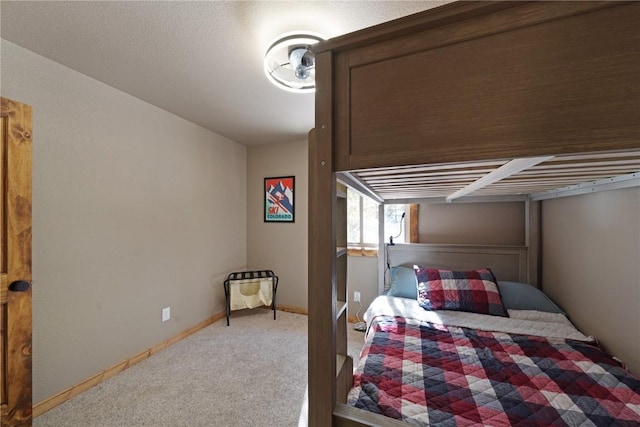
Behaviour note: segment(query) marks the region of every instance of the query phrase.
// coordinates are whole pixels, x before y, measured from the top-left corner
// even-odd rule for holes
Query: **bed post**
[[[541,232],[540,228],[541,220],[540,216],[541,206],[539,201],[526,200],[525,205],[525,245],[528,250],[527,277],[526,282],[540,289],[543,287],[540,281],[541,276],[540,271],[540,250],[541,252],[540,237]]]
[[[334,282],[336,266],[336,190],[332,144],[332,92],[331,81],[332,71],[331,51],[316,54],[316,68],[318,78],[316,82],[316,128],[310,132],[309,145],[309,249],[308,306],[309,310],[308,337],[308,387],[309,427],[325,427],[333,425],[333,412],[336,401],[336,289]]]
[[[386,245],[384,233],[384,202],[379,205],[379,236],[378,259],[378,294],[380,295],[384,290],[386,277],[385,276],[387,259],[386,258]]]

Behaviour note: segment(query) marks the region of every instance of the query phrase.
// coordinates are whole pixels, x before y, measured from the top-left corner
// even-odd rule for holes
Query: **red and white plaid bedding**
[[[421,426],[465,426],[478,425],[501,426],[640,426],[640,380],[621,368],[618,363],[592,343],[568,339],[485,331],[391,316],[377,316],[372,323],[354,377],[354,386],[348,397],[349,405]]]

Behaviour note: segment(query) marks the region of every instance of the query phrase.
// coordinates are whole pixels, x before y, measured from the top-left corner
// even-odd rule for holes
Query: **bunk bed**
[[[524,200],[527,214],[527,240],[518,257],[518,279],[538,285],[540,267],[539,200],[604,188],[636,187],[640,180],[640,33],[640,2],[457,2],[316,44],[316,124],[309,136],[309,426],[399,426],[405,423],[345,404],[353,383],[353,364],[346,352],[346,256],[344,237],[344,209],[337,181],[352,186],[384,203],[438,201],[454,203],[477,200]],[[455,251],[437,250],[439,258],[447,263],[445,253],[467,253],[474,248]]]

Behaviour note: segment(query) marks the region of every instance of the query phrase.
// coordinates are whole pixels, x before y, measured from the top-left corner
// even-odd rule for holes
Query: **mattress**
[[[354,374],[354,386],[348,394],[348,405],[401,420],[416,426],[516,425],[531,426],[640,426],[640,380],[622,368],[618,362],[601,350],[593,340],[576,329],[563,314],[509,309],[509,318],[451,311],[424,311],[415,300],[385,296],[376,299],[365,314],[368,328],[362,353]]]

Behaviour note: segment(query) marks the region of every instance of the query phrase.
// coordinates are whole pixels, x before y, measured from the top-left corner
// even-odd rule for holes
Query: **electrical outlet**
[[[170,307],[167,307],[162,309],[162,322],[168,321],[170,318]]]
[[[354,302],[360,302],[360,292],[358,291],[354,291]]]

